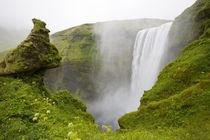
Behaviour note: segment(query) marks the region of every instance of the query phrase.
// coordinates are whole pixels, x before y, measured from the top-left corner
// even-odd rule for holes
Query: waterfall
[[[166,63],[168,59],[165,55],[167,50],[168,33],[170,29],[172,23],[168,23],[159,27],[142,30],[138,32],[136,39],[135,44],[133,48],[129,48],[131,43],[127,42],[126,38],[128,38],[127,32],[125,31],[117,25],[109,25],[103,26],[100,40],[98,40],[97,45],[99,46],[101,62],[101,68],[98,72],[95,81],[96,81],[95,85],[99,91],[99,98],[93,102],[87,103],[88,111],[91,112],[96,119],[95,121],[99,124],[112,125],[114,130],[115,129],[119,128],[117,121],[121,116],[132,111],[135,111],[139,105],[139,100],[145,90],[151,89],[157,78],[158,74],[162,68]],[[97,31],[101,31],[98,28]],[[132,41],[134,42],[134,37]]]
[[[172,23],[166,23],[168,24],[163,24],[162,26],[154,28],[142,30],[138,32],[135,43],[133,53],[132,69],[131,84],[131,93],[134,95],[129,95],[134,97],[131,97],[139,100],[134,101],[137,103],[134,106],[138,107],[139,101],[144,92],[144,90],[148,90],[152,88],[152,87],[156,81],[159,73],[163,67],[167,64],[165,59],[167,59],[166,55],[168,48],[168,34],[170,30]]]

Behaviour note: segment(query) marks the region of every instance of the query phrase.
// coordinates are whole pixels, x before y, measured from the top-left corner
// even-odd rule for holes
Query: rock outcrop
[[[0,75],[4,75],[13,74],[30,71],[35,71],[41,69],[51,68],[56,67],[59,65],[61,58],[56,47],[52,44],[50,43],[49,34],[50,31],[45,27],[46,25],[44,22],[37,19],[33,19],[32,22],[33,20],[34,27],[31,32],[28,36],[25,41],[23,41],[19,46],[18,44],[17,48],[11,51],[5,56],[3,61],[0,64]]]

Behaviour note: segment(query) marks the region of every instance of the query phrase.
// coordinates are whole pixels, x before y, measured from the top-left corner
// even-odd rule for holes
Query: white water
[[[100,56],[102,59],[102,68],[99,72],[97,81],[96,86],[97,84],[99,88],[101,84],[102,86],[100,93],[103,95],[97,100],[88,104],[88,111],[92,113],[96,119],[96,122],[100,124],[112,125],[114,129],[119,128],[117,121],[124,114],[129,112],[134,111],[138,108],[140,103],[140,99],[143,94],[145,90],[151,89],[157,79],[158,75],[161,70],[167,63],[168,35],[170,28],[172,23],[167,23],[159,27],[142,30],[137,34],[135,44],[133,50],[133,58],[130,62],[132,61],[132,66],[124,63],[118,63],[123,61],[123,59],[128,59],[127,55],[129,52],[126,44],[120,43],[126,36],[126,32],[121,32],[120,36],[117,31],[113,36],[109,34],[109,29],[108,31],[106,27],[106,32],[103,31],[102,38],[106,38],[98,43],[100,47]],[[131,77],[126,77],[126,72],[131,69],[132,73]],[[115,29],[119,26],[117,26],[113,29]]]
[[[172,23],[167,23],[159,27],[148,29],[143,30],[138,32],[136,39],[134,47],[133,56],[132,66],[131,87],[131,91],[132,95],[129,96],[131,96],[131,100],[137,100],[131,105],[135,108],[139,106],[139,100],[142,96],[145,90],[150,90],[156,81],[159,73],[165,64],[163,63],[167,62],[165,59],[168,48],[168,34],[170,30]],[[133,110],[132,107],[131,110]]]

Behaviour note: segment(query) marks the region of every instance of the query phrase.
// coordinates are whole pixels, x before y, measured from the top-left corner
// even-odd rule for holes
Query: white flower
[[[35,117],[34,116],[33,121],[35,121],[39,118],[37,117]]]
[[[73,123],[69,123],[68,126],[68,127],[72,127],[73,125]]]
[[[38,117],[39,115],[39,113],[35,113],[35,115],[33,116]]]
[[[48,111],[45,113],[50,114],[50,110],[46,110]]]
[[[48,118],[49,117],[44,117],[44,121],[46,121]]]
[[[74,133],[70,131],[68,134],[68,138],[69,137]]]

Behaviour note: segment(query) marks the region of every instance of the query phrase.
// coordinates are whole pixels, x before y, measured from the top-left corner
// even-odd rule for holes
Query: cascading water
[[[172,23],[168,23],[159,27],[142,30],[138,32],[133,50],[133,61],[132,58],[132,50],[129,54],[129,46],[122,42],[126,37],[127,34],[121,30],[120,36],[118,31],[116,33],[112,31],[110,36],[110,30],[113,30],[113,28],[107,28],[111,26],[102,29],[106,30],[102,34],[101,38],[105,38],[104,40],[102,39],[98,44],[100,51],[101,64],[101,68],[98,74],[96,79],[97,83],[95,85],[98,87],[101,94],[97,100],[91,103],[87,103],[88,107],[88,111],[93,114],[98,124],[112,125],[114,129],[119,128],[117,121],[120,117],[126,113],[136,110],[139,105],[139,100],[145,90],[151,89],[155,82],[159,73],[163,66],[165,66],[168,59],[166,53],[168,45],[168,34]],[[131,69],[132,73],[131,77],[125,74]],[[130,54],[130,63],[119,63],[129,59]],[[118,27],[116,25],[115,29]],[[132,61],[132,68],[131,64]]]
[[[170,30],[172,23],[167,23],[159,27],[148,29],[143,30],[138,32],[135,43],[134,47],[133,56],[132,66],[131,87],[131,93],[134,95],[130,95],[132,99],[136,99],[136,104],[132,104],[135,106],[133,107],[138,107],[139,103],[139,99],[140,99],[144,91],[144,90],[148,90],[152,88],[152,87],[156,81],[159,73],[163,67],[167,64],[167,55],[166,55],[168,48],[168,34]]]

